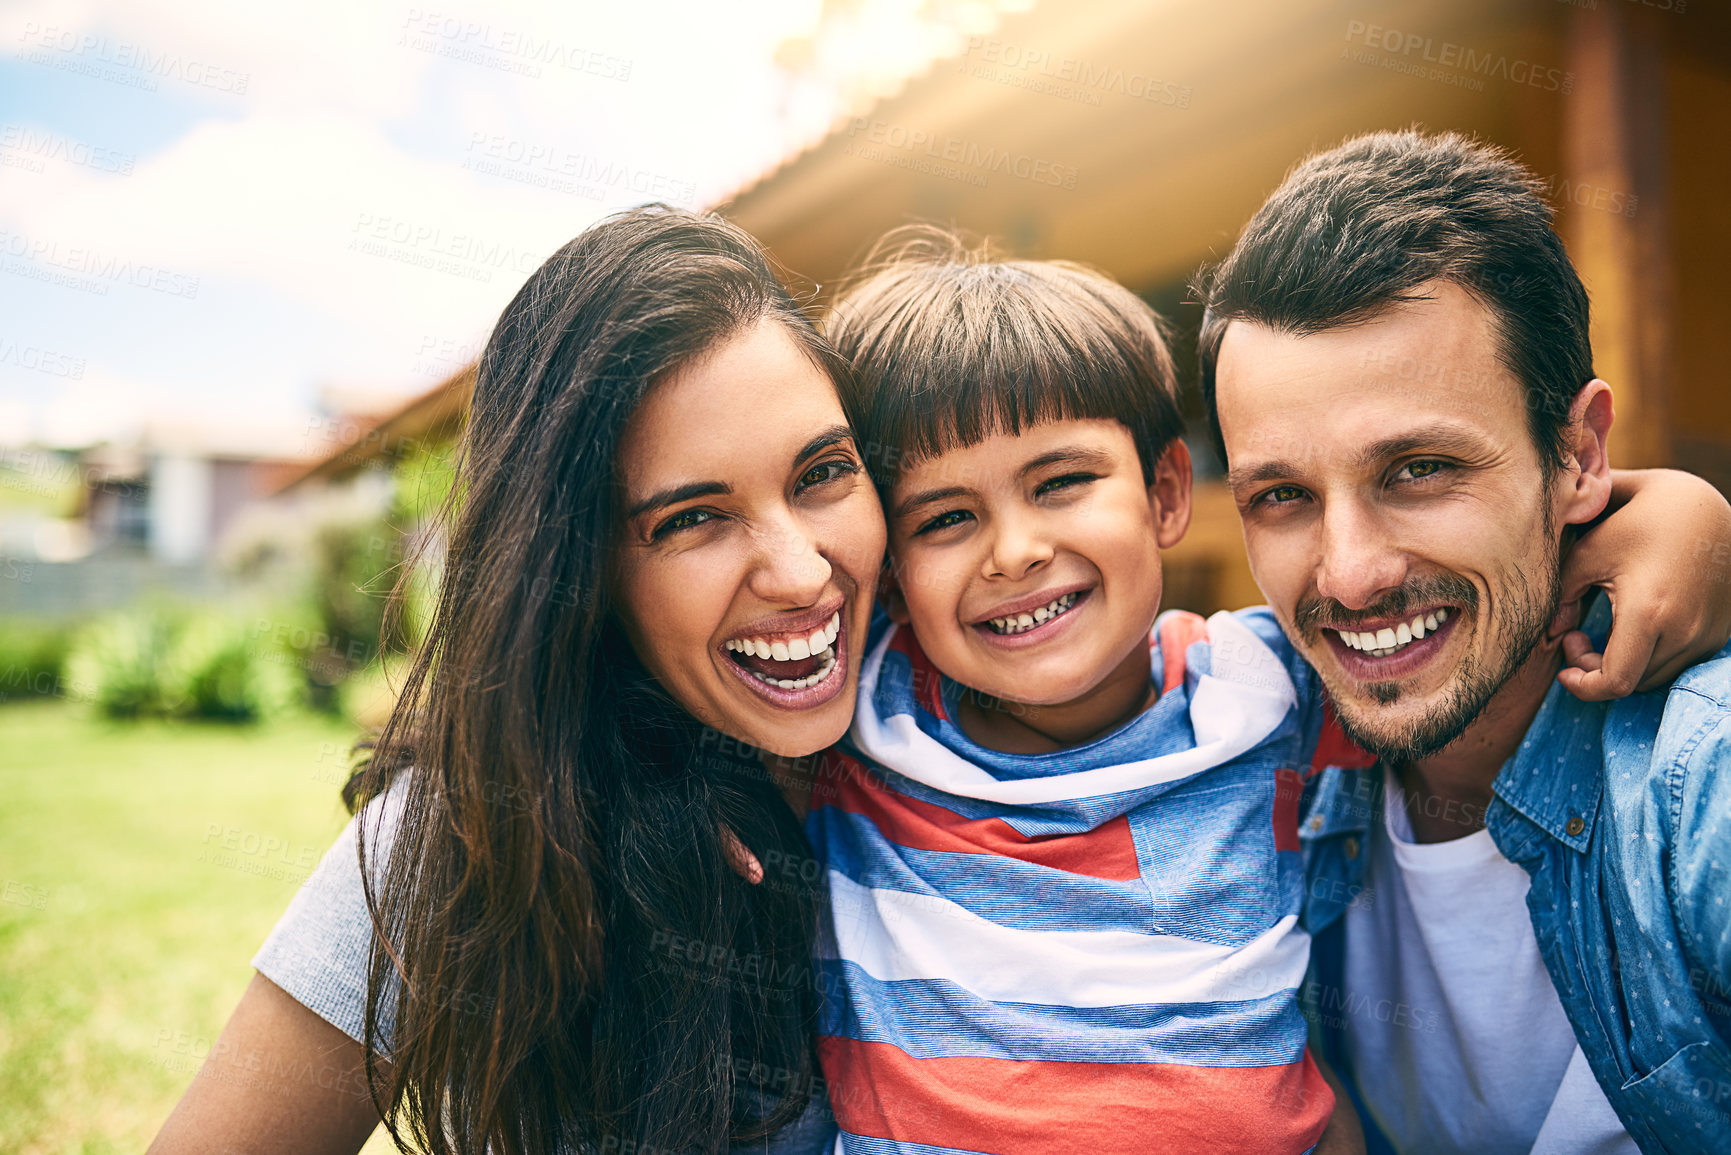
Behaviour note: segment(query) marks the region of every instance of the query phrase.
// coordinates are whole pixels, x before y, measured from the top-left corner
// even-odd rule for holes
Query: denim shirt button
[[[1359,853],[1359,844],[1356,838],[1350,837],[1344,840],[1343,847],[1343,851],[1347,860],[1356,860]]]
[[[1582,833],[1585,827],[1584,819],[1577,815],[1569,817],[1565,825],[1566,832],[1570,837],[1578,836]]]

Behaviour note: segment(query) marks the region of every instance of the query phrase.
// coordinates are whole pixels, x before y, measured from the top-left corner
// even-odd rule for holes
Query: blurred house
[[[124,604],[150,589],[197,597],[216,593],[223,581],[212,555],[223,536],[249,506],[275,492],[289,474],[302,468],[306,442],[302,431],[269,426],[245,428],[159,421],[145,426],[136,439],[70,451],[24,446],[4,454],[9,495],[31,497],[29,504],[9,503],[0,512],[0,552],[23,579],[0,583],[0,615],[72,616]]]
[[[1200,311],[1184,288],[1196,269],[1219,256],[1289,167],[1309,152],[1363,131],[1411,126],[1466,131],[1513,148],[1549,184],[1563,238],[1591,294],[1597,371],[1614,385],[1618,416],[1612,447],[1619,465],[1679,464],[1731,491],[1731,391],[1719,352],[1721,318],[1731,313],[1731,217],[1724,211],[1731,177],[1731,8],[1698,0],[1241,0],[1227,7],[1162,0],[1045,0],[838,122],[826,136],[734,195],[722,209],[764,242],[787,268],[821,286],[831,285],[887,228],[921,218],[997,237],[1018,254],[1075,259],[1101,268],[1142,294],[1178,325],[1181,363],[1189,364]],[[1187,540],[1170,555],[1167,603],[1202,610],[1261,601],[1244,559],[1238,520],[1209,455],[1200,451],[1197,508]],[[309,477],[350,471],[408,437],[445,436],[456,429],[474,377],[460,373],[312,468]]]

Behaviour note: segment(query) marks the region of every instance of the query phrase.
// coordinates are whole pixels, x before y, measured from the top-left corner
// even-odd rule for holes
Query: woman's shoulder
[[[376,885],[380,876],[377,866],[388,854],[406,798],[406,775],[356,813],[302,885],[250,964],[291,996],[358,1042],[363,1034],[368,975],[374,935],[357,853],[357,842],[364,838],[370,872]],[[391,1000],[384,1000],[380,1012],[389,1017]],[[389,1038],[388,1021],[383,1035]]]

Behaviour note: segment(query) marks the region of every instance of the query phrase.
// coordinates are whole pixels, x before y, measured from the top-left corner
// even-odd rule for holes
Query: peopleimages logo
[[[1494,52],[1482,51],[1450,41],[1437,42],[1434,38],[1352,19],[1348,22],[1345,39],[1350,46],[1342,51],[1342,58],[1350,58],[1351,45],[1357,44],[1374,51],[1368,57],[1356,57],[1360,63],[1381,63],[1383,67],[1456,83],[1469,78],[1497,79],[1565,95],[1573,92],[1574,74]],[[1439,66],[1428,73],[1422,68],[1424,63]],[[1375,50],[1387,54],[1379,58]]]
[[[997,173],[1068,190],[1075,190],[1078,172],[1075,167],[950,136],[940,136],[929,131],[862,117],[851,121],[848,135],[858,143],[849,149],[849,153],[885,160],[898,154],[938,166],[956,166],[962,170],[971,169],[981,176]],[[874,150],[887,155],[873,155]]]

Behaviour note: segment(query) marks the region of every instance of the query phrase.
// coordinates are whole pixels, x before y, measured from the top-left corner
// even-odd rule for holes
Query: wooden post
[[[1667,213],[1665,119],[1664,33],[1647,14],[1614,0],[1601,0],[1592,8],[1568,8],[1567,56],[1575,84],[1564,109],[1563,148],[1565,185],[1556,190],[1562,209],[1559,222],[1573,261],[1592,299],[1591,333],[1597,372],[1612,386],[1617,416],[1610,444],[1613,464],[1625,467],[1666,465],[1672,462],[1670,407],[1666,393],[1675,369],[1672,353],[1673,273]]]

